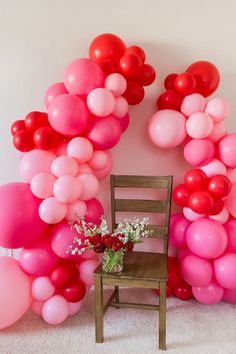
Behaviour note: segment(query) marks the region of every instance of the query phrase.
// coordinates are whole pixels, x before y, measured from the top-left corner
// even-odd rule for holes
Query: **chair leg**
[[[103,334],[103,290],[102,277],[95,277],[95,319],[96,339],[96,343],[102,343],[104,339]]]
[[[166,282],[159,282],[160,286],[159,305],[159,349],[164,350],[166,350]]]
[[[115,302],[118,303],[119,303],[119,287],[117,286],[115,286]],[[117,310],[119,307],[116,307]]]

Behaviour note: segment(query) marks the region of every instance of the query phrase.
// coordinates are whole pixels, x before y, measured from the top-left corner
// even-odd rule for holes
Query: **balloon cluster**
[[[179,249],[178,257],[181,267],[181,272],[184,279],[191,286],[194,297],[200,302],[206,304],[214,304],[221,300],[236,303],[236,172],[236,133],[228,134],[223,122],[229,113],[229,105],[223,98],[213,98],[206,102],[206,97],[214,92],[219,83],[219,73],[215,66],[208,62],[195,62],[182,75],[172,74],[165,79],[166,92],[158,98],[157,105],[160,110],[152,117],[149,123],[149,132],[151,140],[158,146],[164,148],[172,148],[182,144],[184,148],[184,158],[193,168],[185,172],[184,183],[177,186],[173,192],[173,198],[176,204],[183,208],[183,213],[174,213],[171,219],[170,242]]]
[[[151,85],[155,78],[155,70],[145,62],[145,53],[141,47],[135,46],[127,47],[120,38],[112,34],[102,34],[94,39],[90,45],[89,52],[90,58],[80,58],[69,63],[64,72],[64,81],[51,84],[44,94],[44,102],[47,112],[32,111],[24,119],[16,121],[12,124],[13,145],[20,152],[20,175],[25,183],[11,183],[0,186],[0,217],[1,225],[0,246],[7,248],[22,248],[17,265],[11,266],[20,269],[19,276],[8,280],[5,288],[1,288],[0,308],[5,308],[8,294],[14,287],[14,278],[17,287],[22,288],[22,298],[17,298],[18,305],[12,306],[15,310],[15,314],[5,312],[0,328],[4,328],[19,319],[26,310],[32,300],[32,310],[43,317],[45,321],[51,324],[61,323],[67,316],[78,312],[86,292],[93,283],[93,272],[99,261],[94,251],[87,251],[78,257],[67,252],[76,235],[68,224],[83,216],[87,222],[99,223],[104,211],[102,205],[95,197],[99,188],[99,180],[107,176],[112,168],[112,156],[108,150],[116,145],[129,124],[128,104],[136,104],[142,101],[144,94],[143,86]],[[9,274],[10,261],[0,256],[0,274]],[[18,279],[23,279],[25,283],[20,286]]]

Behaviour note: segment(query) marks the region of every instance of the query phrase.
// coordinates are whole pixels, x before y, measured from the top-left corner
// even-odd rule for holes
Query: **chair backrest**
[[[173,176],[145,176],[123,175],[110,175],[111,197],[112,230],[113,230],[117,227],[116,212],[131,212],[154,213],[165,214],[165,220],[163,225],[148,225],[147,228],[153,230],[151,237],[164,239],[163,251],[167,254],[168,250],[168,243],[169,225],[171,205],[172,186],[173,182]],[[116,198],[116,188],[136,188],[141,190],[145,188],[158,189],[165,189],[166,191],[164,199],[132,199],[124,199]]]

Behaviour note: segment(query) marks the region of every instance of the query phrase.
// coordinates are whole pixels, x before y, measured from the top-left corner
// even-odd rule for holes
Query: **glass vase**
[[[102,267],[103,271],[107,272],[108,273],[117,273],[122,271],[123,267],[123,250],[118,250],[120,251],[115,252],[110,249],[106,249],[103,254]]]

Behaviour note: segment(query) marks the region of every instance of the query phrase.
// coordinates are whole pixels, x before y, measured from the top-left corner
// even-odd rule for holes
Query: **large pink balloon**
[[[87,222],[92,222],[92,223],[100,225],[101,221],[100,217],[104,215],[104,211],[103,207],[99,201],[95,198],[92,199],[87,201],[86,202],[87,208],[87,212],[85,216],[86,223]]]
[[[62,323],[67,317],[68,315],[69,310],[68,303],[62,295],[54,295],[49,299],[45,302],[42,308],[42,316],[45,321],[50,324],[55,325]]]
[[[223,226],[219,223],[213,220],[205,218],[201,218],[193,222],[188,228],[186,234],[186,238],[187,244],[190,250],[195,254],[201,257],[205,258],[209,258],[211,259],[219,257],[223,253],[226,248],[227,244],[227,235],[225,230]]]
[[[222,162],[227,166],[233,168],[235,168],[236,166],[236,156],[235,152],[236,140],[236,133],[232,133],[234,134],[229,134],[224,137],[219,143],[218,149],[219,151],[219,157]]]
[[[228,237],[227,251],[229,252],[236,253],[236,220],[234,219],[232,220],[228,220],[230,221],[226,222],[224,226],[227,233]]]
[[[41,201],[33,195],[28,184],[15,182],[3,185],[0,186],[0,223],[1,227],[0,238],[0,247],[11,248],[20,248],[25,246],[40,238],[49,226],[41,220],[38,214],[38,208]]]
[[[233,304],[236,304],[236,288],[234,289],[225,289],[224,292],[223,301]]]
[[[12,258],[2,256],[0,259],[0,320],[0,329],[6,328],[20,319],[28,309],[30,307],[32,299],[31,294],[31,282],[30,278],[20,267],[18,261]]]
[[[206,138],[207,139],[193,139],[188,142],[185,146],[184,151],[184,157],[187,162],[191,165],[196,166],[201,166],[207,164],[214,158],[215,150],[214,144],[210,140]]]
[[[227,289],[235,289],[236,287],[236,276],[235,272],[236,268],[236,254],[232,253],[226,253],[221,257],[219,258],[214,261],[214,267],[215,275],[216,279],[220,286],[221,286]]]
[[[224,289],[217,284],[216,282],[212,281],[208,286],[204,287],[192,287],[192,291],[194,296],[200,303],[207,304],[215,304],[222,300],[224,292]]]
[[[183,277],[185,281],[189,283],[190,285],[198,287],[204,287],[208,286],[212,279],[213,271],[212,272],[212,267],[210,261],[198,257],[193,255],[189,255],[184,258],[181,264],[181,272]]]
[[[100,66],[96,63],[90,59],[86,58],[80,58],[82,59],[77,59],[68,64],[65,71],[64,76],[64,83],[67,90],[72,94],[86,96],[92,90],[99,87],[102,87],[104,83],[104,74]]]
[[[65,94],[69,93],[68,92],[65,87],[63,82],[57,82],[48,87],[48,88],[45,93],[44,98],[44,103],[46,107],[47,109],[54,98],[55,99],[58,96]]]
[[[187,246],[186,241],[186,232],[190,224],[190,221],[185,218],[183,214],[178,218],[179,219],[174,220],[170,229],[170,242],[175,246],[181,248],[183,248]]]
[[[78,135],[84,131],[88,124],[90,115],[89,111],[84,101],[80,97],[73,95],[69,94],[65,94],[57,97],[53,100],[49,107],[48,114],[48,118],[51,125],[56,131],[62,134],[69,136],[73,136]]]
[[[177,146],[182,143],[185,139],[187,135],[185,125],[186,127],[186,120],[185,116],[181,113],[174,110],[165,109],[157,112],[150,118],[148,129],[149,135],[153,143],[159,147],[164,148],[172,148]]]
[[[236,185],[235,183],[232,187],[231,191],[228,195],[225,200],[225,205],[231,215],[235,218],[236,218]]]

